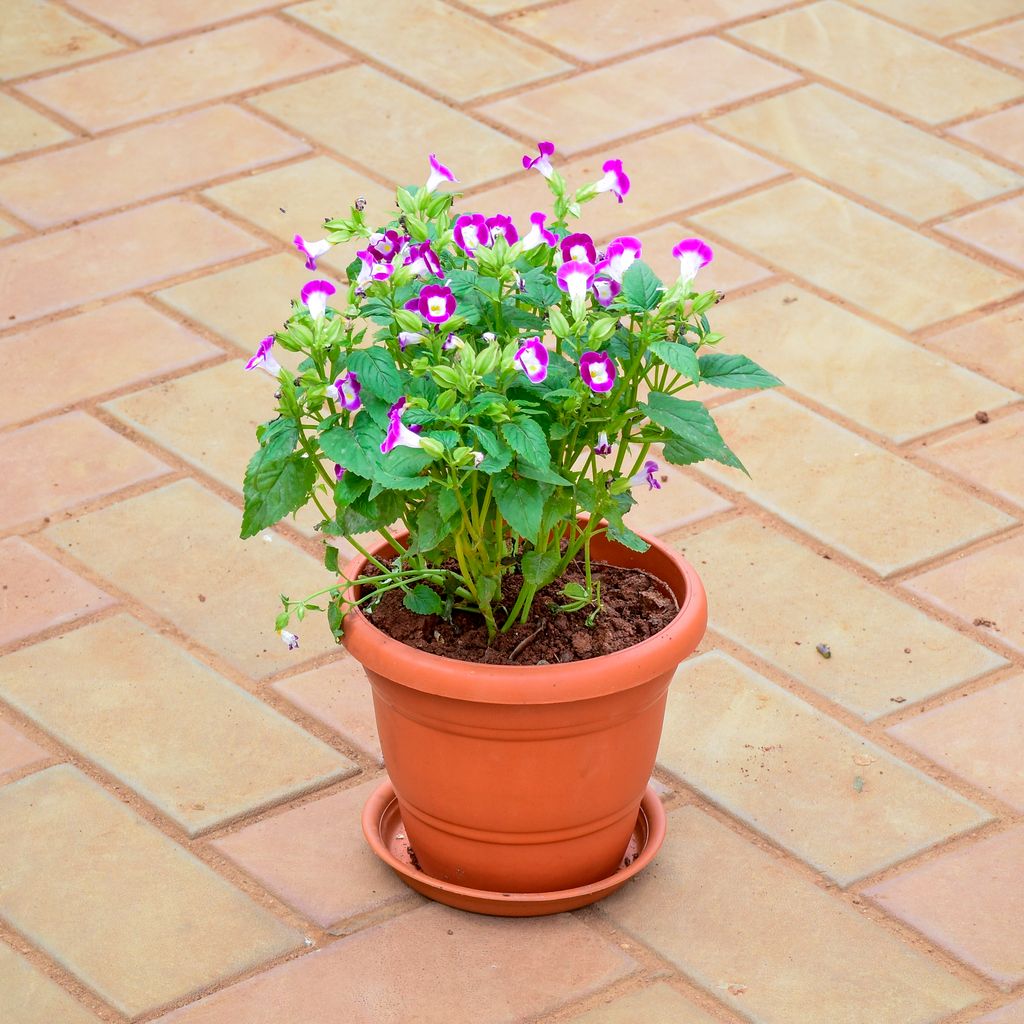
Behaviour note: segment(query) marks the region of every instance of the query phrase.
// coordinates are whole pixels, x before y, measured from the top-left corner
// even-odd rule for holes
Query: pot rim
[[[411,647],[385,634],[358,608],[344,617],[343,642],[350,653],[368,670],[421,692],[450,698],[490,703],[525,704],[559,703],[598,697],[640,685],[661,674],[672,672],[699,644],[707,624],[707,602],[704,587],[694,567],[678,552],[654,538],[642,535],[651,548],[644,553],[629,552],[633,561],[677,592],[679,587],[648,565],[639,565],[653,553],[662,570],[667,566],[680,576],[685,593],[675,618],[658,632],[637,644],[596,658],[550,665],[494,665],[448,658]],[[348,580],[357,580],[367,560],[361,555],[351,560],[345,569]],[[375,555],[391,550],[384,540],[371,551]],[[396,536],[401,543],[407,534]]]

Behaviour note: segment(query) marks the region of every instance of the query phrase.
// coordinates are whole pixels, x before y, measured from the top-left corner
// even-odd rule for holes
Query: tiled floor
[[[1024,131],[1024,0],[306,0],[2,0],[0,11],[0,462],[0,1018],[4,1024],[172,1021],[184,1024],[498,1024],[1020,1024],[1024,1019]],[[321,585],[318,545],[304,518],[244,545],[237,540],[241,476],[262,406],[259,387],[240,373],[240,356],[281,319],[305,273],[288,242],[361,196],[382,216],[394,185],[422,179],[430,149],[458,171],[470,206],[525,215],[542,195],[519,156],[549,136],[573,178],[587,181],[609,155],[623,158],[635,186],[624,205],[601,204],[601,234],[638,233],[659,273],[671,274],[670,246],[683,234],[703,233],[720,253],[705,279],[729,293],[716,318],[730,345],[776,370],[789,386],[776,394],[708,393],[752,480],[708,466],[670,472],[663,489],[643,500],[636,523],[683,549],[706,579],[713,614],[707,639],[673,686],[657,775],[669,810],[669,839],[654,866],[602,906],[543,921],[488,920],[428,905],[374,861],[360,836],[359,807],[384,770],[361,670],[308,624],[301,653],[289,656],[271,630],[277,592]],[[324,259],[328,275],[344,274],[344,253]]]

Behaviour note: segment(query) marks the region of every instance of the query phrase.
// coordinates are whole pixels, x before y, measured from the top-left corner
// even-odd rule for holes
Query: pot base
[[[478,890],[435,879],[416,866],[406,837],[395,793],[390,780],[385,780],[373,793],[365,805],[362,817],[363,832],[374,853],[397,874],[409,887],[435,901],[461,910],[495,916],[520,917],[549,915],[576,909],[598,901],[616,890],[650,863],[663,842],[665,834],[665,813],[656,792],[649,785],[644,795],[633,834],[617,870],[608,877],[585,886],[545,893],[507,893]]]

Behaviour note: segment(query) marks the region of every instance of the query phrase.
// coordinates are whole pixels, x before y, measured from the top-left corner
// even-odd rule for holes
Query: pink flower
[[[553,168],[550,162],[550,157],[555,153],[555,147],[553,143],[548,141],[542,141],[537,143],[539,153],[538,157],[531,159],[528,154],[523,156],[522,164],[525,169],[536,168],[544,177],[549,179],[553,173]]]
[[[404,261],[404,265],[409,266],[412,273],[418,276],[427,276],[432,275],[440,278],[444,276],[438,256],[433,250],[430,241],[427,240],[417,245],[412,245],[409,249]]]
[[[324,239],[312,242],[306,242],[301,235],[295,234],[293,243],[302,255],[306,255],[305,268],[311,271],[317,269],[316,260],[330,250],[332,244]]]
[[[607,161],[602,165],[602,169],[605,173],[601,179],[595,183],[594,188],[597,193],[611,191],[616,195],[618,202],[622,203],[630,188],[630,180],[623,169],[622,161],[617,159]]]
[[[336,289],[330,282],[322,280],[309,281],[303,288],[300,297],[302,302],[306,304],[311,317],[315,320],[323,319],[325,313],[328,296],[335,294]]]
[[[549,354],[538,336],[525,339],[523,346],[518,349],[514,357],[514,361],[525,374],[532,383],[541,383],[546,377],[548,372]]]
[[[504,237],[507,243],[511,245],[518,241],[518,233],[509,215],[499,214],[488,218],[485,222],[486,226],[490,234],[492,243],[494,239],[499,236]]]
[[[546,215],[542,212],[535,212],[530,215],[531,228],[522,240],[523,251],[529,251],[542,244],[546,244],[550,247],[554,247],[559,243],[556,235],[545,228]]]
[[[436,154],[431,153],[429,156],[430,174],[424,187],[427,192],[434,192],[442,182],[456,182],[458,181],[450,170],[437,159]]]
[[[589,351],[584,353],[580,360],[580,374],[585,384],[595,393],[604,393],[610,391],[614,385],[616,377],[616,369],[614,363],[606,353]]]
[[[420,427],[416,424],[411,428],[406,427],[401,419],[407,399],[403,396],[389,408],[389,426],[385,439],[381,444],[380,449],[382,454],[386,454],[397,446],[416,448],[422,448],[422,443],[418,435]]]
[[[338,402],[345,408],[351,411],[357,410],[362,406],[359,396],[361,385],[355,372],[351,371],[340,375],[332,385],[328,386],[326,390],[327,395]]]
[[[583,233],[574,233],[563,238],[561,242],[561,249],[564,262],[573,261],[584,262],[592,264],[596,262],[596,249],[590,235]]]
[[[614,280],[621,282],[624,274],[634,261],[640,258],[642,253],[642,245],[639,239],[631,236],[623,236],[616,239],[609,244],[605,259],[596,267],[599,273],[604,272]]]
[[[433,324],[442,324],[454,315],[456,308],[456,301],[454,295],[449,287],[441,285],[428,285],[420,291],[417,307],[424,319]]]
[[[673,249],[671,254],[679,260],[680,270],[679,279],[684,282],[692,282],[700,269],[712,261],[713,257],[713,251],[704,241],[698,238],[690,238],[680,241]]]
[[[659,464],[653,460],[647,460],[641,470],[630,479],[630,486],[639,486],[646,483],[650,490],[657,489],[661,489],[661,484],[656,475],[659,469]]]
[[[245,370],[251,370],[258,367],[276,377],[282,369],[276,358],[269,353],[275,341],[274,335],[268,335],[260,342],[255,354],[245,363]]]
[[[485,218],[480,214],[463,214],[456,221],[454,227],[454,239],[456,243],[468,256],[472,257],[476,247],[490,245],[491,237]]]
[[[390,229],[384,232],[378,232],[371,235],[368,241],[368,250],[373,256],[375,260],[390,262],[400,250],[405,240],[396,230]]]
[[[582,301],[593,283],[595,275],[595,267],[590,262],[567,261],[560,266],[557,273],[557,283],[559,288],[568,293],[571,300]]]
[[[598,303],[603,307],[608,307],[621,290],[621,286],[618,281],[603,275],[595,276],[592,287],[593,291]]]

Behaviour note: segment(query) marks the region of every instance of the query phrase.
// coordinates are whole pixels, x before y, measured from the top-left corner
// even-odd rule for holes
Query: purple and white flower
[[[337,401],[346,409],[353,411],[358,410],[362,405],[359,395],[361,388],[356,372],[352,371],[343,374],[336,379],[333,384],[326,387],[326,394],[331,398]]]
[[[334,474],[336,481],[340,481],[346,472],[346,468],[338,464],[334,464]]]
[[[657,476],[659,469],[659,464],[653,460],[647,460],[641,470],[630,479],[630,487],[639,486],[644,484],[648,485],[649,490],[661,489],[661,484]]]
[[[611,191],[616,195],[618,202],[622,203],[630,188],[630,179],[624,171],[622,161],[616,159],[606,161],[601,167],[605,174],[593,187],[596,193]]]
[[[608,307],[621,290],[621,284],[617,281],[602,274],[595,276],[592,287],[593,292],[599,304],[603,307]]]
[[[604,272],[616,281],[621,282],[624,275],[633,262],[641,257],[642,251],[642,245],[639,239],[631,236],[625,236],[614,239],[608,246],[605,259],[599,263],[597,269],[599,273]]]
[[[398,339],[400,350],[404,351],[407,346],[421,343],[425,337],[422,333],[403,331],[398,334]]]
[[[301,235],[295,234],[293,243],[301,254],[306,255],[305,268],[312,271],[317,269],[317,259],[328,252],[332,244],[325,239],[309,242],[305,241]]]
[[[436,154],[429,154],[430,174],[424,187],[427,192],[433,192],[444,182],[457,182],[457,180],[449,168],[444,165],[437,159]]]
[[[685,282],[691,282],[696,278],[698,271],[712,261],[713,253],[712,248],[699,238],[682,239],[673,249],[671,254],[679,260],[680,270],[679,280]]]
[[[275,342],[275,338],[272,334],[267,336],[260,342],[255,354],[245,363],[245,370],[251,370],[257,368],[262,369],[276,377],[282,368],[274,356],[269,353]]]
[[[323,280],[315,280],[307,283],[302,289],[300,297],[302,302],[306,304],[310,315],[315,321],[324,318],[328,298],[335,293],[336,289],[330,282]]]
[[[299,648],[299,639],[297,635],[286,630],[281,630],[280,633],[281,638],[288,650],[294,650]]]
[[[401,417],[406,404],[406,399],[404,395],[389,408],[389,426],[385,439],[380,446],[381,453],[386,454],[397,446],[415,448],[422,448],[422,442],[418,435],[420,428],[419,424],[407,428],[402,422]]]
[[[484,453],[477,450],[471,452],[473,459],[474,469],[477,469],[485,459]]]
[[[557,273],[557,283],[559,288],[569,294],[571,300],[575,302],[582,302],[594,281],[595,269],[593,263],[570,260],[560,266]]]
[[[456,221],[454,227],[454,239],[456,243],[468,256],[472,257],[477,247],[490,245],[491,239],[485,218],[480,214],[463,214]]]
[[[371,249],[357,251],[356,255],[362,262],[362,266],[356,281],[357,288],[362,289],[369,280],[380,281],[387,280],[395,270],[392,263],[378,260]]]
[[[428,276],[432,275],[440,278],[444,276],[438,256],[432,248],[430,241],[427,240],[417,245],[413,245],[409,248],[403,264],[409,266],[412,273],[418,276]]]
[[[595,393],[604,393],[610,391],[614,385],[616,377],[616,370],[614,362],[606,353],[601,352],[587,351],[580,357],[580,374],[585,384]]]
[[[612,453],[613,447],[609,440],[607,432],[601,431],[598,436],[598,441],[593,450],[595,455],[602,456],[607,456]]]
[[[518,232],[510,216],[499,214],[486,219],[485,224],[490,234],[492,245],[495,238],[499,236],[504,237],[507,243],[512,245],[519,240]]]
[[[442,350],[449,351],[455,349],[460,349],[464,347],[465,343],[460,337],[453,332],[450,332],[442,344]]]
[[[541,383],[546,377],[548,372],[549,358],[549,352],[542,343],[539,336],[535,336],[526,339],[521,347],[515,353],[514,362],[525,374],[532,383]]]
[[[406,239],[393,229],[372,234],[368,240],[368,250],[373,256],[375,260],[390,262],[401,249]]]
[[[433,324],[442,324],[454,315],[456,308],[456,300],[450,288],[443,285],[428,285],[421,290],[418,299],[417,308],[424,319]]]
[[[540,245],[545,244],[553,248],[559,243],[556,235],[545,228],[546,215],[542,212],[535,212],[530,215],[531,228],[528,233],[523,237],[522,242],[523,251],[530,251]]]
[[[561,242],[562,259],[567,262],[571,261],[584,262],[592,264],[596,263],[596,248],[590,235],[583,233],[574,233],[563,238]]]
[[[539,155],[533,159],[527,154],[522,157],[522,164],[525,169],[536,169],[546,178],[550,179],[553,173],[553,168],[550,162],[550,157],[555,153],[555,145],[549,141],[541,141],[537,143]]]

